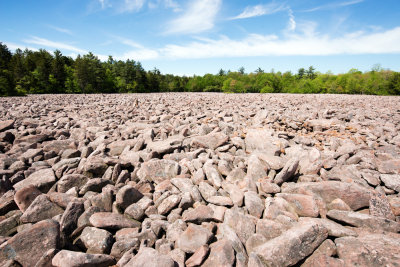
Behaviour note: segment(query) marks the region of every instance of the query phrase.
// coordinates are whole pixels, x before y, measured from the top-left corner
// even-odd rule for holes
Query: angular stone
[[[302,194],[313,193],[321,197],[325,202],[325,203],[329,203],[335,199],[340,198],[354,210],[369,206],[370,194],[370,190],[357,184],[353,183],[347,183],[336,181],[325,181],[321,182],[314,182],[294,183],[290,183],[285,187],[282,190],[283,193],[297,193]]]
[[[80,267],[84,266],[91,267],[106,267],[111,266],[116,263],[114,257],[109,255],[99,254],[90,254],[79,252],[66,250],[62,250],[56,254],[52,260],[52,264],[56,267]]]
[[[191,147],[197,148],[199,147],[204,148],[208,148],[214,150],[228,141],[229,137],[223,133],[221,132],[217,132],[213,133],[210,133],[204,136],[200,136],[194,137],[191,143]]]
[[[18,208],[16,203],[15,200],[15,194],[16,194],[14,190],[9,190],[2,195],[0,193],[0,216],[5,214],[10,211]],[[1,181],[0,182],[0,186],[2,186]]]
[[[79,189],[84,185],[86,184],[89,179],[89,178],[83,175],[79,174],[67,174],[69,175],[64,175],[57,183],[57,191],[63,193],[67,192],[70,188],[76,187]]]
[[[230,241],[225,239],[222,239],[210,245],[210,253],[208,257],[202,266],[207,267],[221,266],[226,267],[234,266],[235,258],[234,250]]]
[[[293,206],[295,211],[299,216],[308,217],[318,217],[319,213],[319,209],[316,201],[314,197],[312,196],[305,195],[301,194],[293,194],[279,193],[275,195],[284,199],[289,202]]]
[[[212,162],[209,161],[205,163],[203,167],[204,172],[208,181],[217,188],[217,189],[221,187],[222,183],[222,177],[220,173],[218,171],[213,165]]]
[[[112,245],[113,241],[113,237],[112,234],[105,230],[96,228],[94,227],[85,227],[82,232],[79,238],[87,249],[87,253],[94,254],[107,254],[110,252]]]
[[[147,266],[170,267],[174,267],[174,261],[169,256],[161,254],[154,249],[152,248],[142,247],[139,251],[125,266],[128,267],[138,267]]]
[[[20,263],[23,266],[34,266],[45,253],[49,250],[59,248],[60,235],[58,223],[52,220],[44,220],[17,234],[0,246],[0,265],[3,265],[6,260],[13,259]]]
[[[333,209],[340,210],[351,211],[351,209],[344,201],[339,198],[338,198],[336,199],[335,199],[331,202],[326,205],[327,209],[330,210],[335,210]]]
[[[158,213],[162,215],[164,215],[168,213],[174,208],[178,205],[181,200],[181,196],[177,195],[171,195],[162,201],[162,202],[158,207]]]
[[[262,219],[257,221],[256,228],[256,233],[264,236],[266,240],[269,240],[279,236],[289,228],[285,225],[279,222],[267,219]]]
[[[50,219],[57,215],[62,214],[65,212],[62,208],[50,201],[47,195],[42,194],[42,195],[37,196],[28,208],[21,217],[20,219],[22,223],[33,223],[41,221],[41,220]]]
[[[187,253],[193,253],[199,248],[204,245],[208,244],[213,236],[213,234],[207,229],[201,226],[193,224],[189,224],[187,228],[181,235],[176,242],[177,247],[178,247],[182,250]]]
[[[97,212],[99,213],[94,213],[90,218],[89,220],[91,224],[95,227],[116,230],[124,228],[131,228],[140,227],[141,223],[137,221],[130,219],[127,218],[120,214],[108,212]]]
[[[367,214],[356,212],[348,211],[330,210],[327,214],[328,217],[338,221],[344,222],[351,225],[358,227],[367,227],[373,229],[381,229],[387,231],[396,233],[400,231],[400,223],[383,218],[379,217],[372,216]]]
[[[246,152],[252,153],[253,151],[262,152],[266,154],[277,156],[281,152],[281,143],[277,137],[273,137],[273,131],[268,129],[248,129],[245,140]]]
[[[84,211],[84,206],[82,201],[71,201],[67,206],[61,218],[60,223],[60,232],[66,236],[68,236],[76,229],[78,220],[81,215]]]
[[[397,266],[400,261],[400,245],[399,238],[388,236],[390,235],[376,234],[370,234],[360,237],[344,237],[335,239],[335,241],[339,258],[344,261],[344,266]]]
[[[143,196],[143,194],[133,187],[129,185],[126,185],[119,190],[116,196],[116,205],[119,207],[124,210],[130,205],[140,200]]]
[[[266,177],[267,175],[268,167],[261,162],[257,155],[253,154],[248,158],[247,176],[248,176],[255,182],[259,181],[261,179]]]
[[[371,195],[370,203],[369,208],[370,215],[374,216],[379,217],[385,218],[390,220],[395,221],[396,219],[395,215],[394,215],[388,200],[385,194],[383,193],[377,193]]]
[[[35,199],[38,196],[42,194],[35,186],[31,185],[30,186],[24,187],[16,192],[14,198],[15,202],[20,210],[23,212],[26,210]]]
[[[170,160],[163,160],[153,159],[144,163],[143,163],[141,167],[137,173],[138,177],[142,180],[154,181],[156,184],[160,183],[165,180],[173,178],[177,176],[180,170],[179,165],[177,162]]]
[[[109,184],[113,184],[112,183],[110,180],[101,178],[92,178],[94,179],[89,179],[87,183],[79,190],[79,194],[82,195],[89,191],[97,192],[101,192],[103,187],[104,187]]]
[[[13,120],[6,120],[4,121],[0,121],[0,132],[2,132],[13,128],[14,124],[15,121]]]
[[[35,172],[30,175],[25,179],[15,184],[14,185],[13,187],[18,191],[23,188],[32,185],[39,189],[42,192],[47,193],[51,186],[56,182],[56,178],[53,170],[51,168],[49,169],[41,169]]]
[[[299,222],[314,222],[322,224],[328,231],[328,235],[334,237],[355,236],[357,236],[357,233],[349,228],[349,227],[342,226],[342,225],[331,220],[322,218],[313,218],[301,217],[303,218],[299,218]]]
[[[136,238],[126,238],[128,239],[124,239],[116,241],[112,246],[111,250],[110,255],[118,259],[122,258],[124,254],[125,253],[131,249],[139,250],[140,243],[138,239]]]
[[[231,208],[233,209],[228,209],[225,213],[224,223],[230,226],[235,232],[244,245],[245,244],[248,238],[254,233],[255,233],[255,224],[252,218],[248,215],[246,215],[238,210],[237,208]]]
[[[14,211],[12,211],[6,214],[7,218],[3,220],[0,220],[0,236],[9,236],[15,233],[19,224],[20,218],[22,214],[22,212],[18,210]]]
[[[209,206],[204,205],[200,205],[193,209],[188,211],[183,214],[183,219],[184,221],[193,223],[200,224],[203,222],[208,222],[213,220],[214,218],[214,210]]]
[[[260,197],[256,193],[252,191],[249,191],[244,193],[244,199],[245,205],[250,215],[260,218],[262,215],[264,208],[264,204]]]
[[[151,149],[150,150],[155,152],[160,155],[173,152],[176,149],[178,149],[182,147],[183,136],[174,136],[173,137],[169,137],[168,139],[160,141],[150,142],[147,144],[147,148]]]
[[[194,253],[185,263],[187,267],[191,267],[200,266],[201,264],[208,255],[209,251],[209,249],[208,245],[203,245],[197,249],[196,250]]]
[[[52,202],[65,209],[71,201],[73,201],[77,199],[75,196],[65,193],[53,192],[49,193],[47,195],[51,202]]]
[[[274,183],[278,184],[279,185],[293,177],[293,176],[297,170],[299,163],[299,159],[295,158],[291,158],[285,165],[282,170],[278,173],[274,179]]]
[[[387,188],[393,189],[394,190],[398,192],[400,192],[400,175],[398,174],[382,174],[381,173],[380,178]]]
[[[289,266],[294,265],[309,255],[328,237],[328,230],[320,224],[312,222],[308,222],[306,223],[300,223],[290,229],[279,236],[258,247],[254,252],[256,257],[264,264],[268,266]]]

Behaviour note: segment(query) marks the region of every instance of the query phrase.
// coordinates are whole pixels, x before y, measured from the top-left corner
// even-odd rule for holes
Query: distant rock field
[[[180,93],[154,94],[84,95],[32,95],[20,98],[0,98],[0,266],[57,267],[145,266],[205,266],[209,267],[226,266],[400,266],[400,97],[330,95]]]

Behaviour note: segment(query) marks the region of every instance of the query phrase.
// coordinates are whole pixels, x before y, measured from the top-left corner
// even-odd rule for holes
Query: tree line
[[[74,59],[64,55],[57,49],[53,54],[43,49],[36,51],[17,49],[13,54],[4,43],[0,43],[0,96],[24,95],[28,94],[91,93],[134,93],[157,92],[214,92],[237,93],[323,93],[393,95],[400,95],[400,72],[385,70],[378,66],[373,67],[371,71],[363,72],[353,69],[344,74],[318,73],[311,65],[308,69],[300,68],[297,73],[287,72],[266,72],[260,68],[247,74],[242,66],[238,71],[225,71],[221,69],[217,74],[206,74],[202,76],[177,76],[169,74],[163,74],[156,68],[146,71],[138,61],[130,60],[123,61],[114,59],[110,55],[107,61],[101,61],[98,57],[91,53],[79,55]]]

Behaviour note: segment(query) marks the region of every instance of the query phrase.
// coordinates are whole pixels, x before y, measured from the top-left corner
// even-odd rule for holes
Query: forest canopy
[[[237,93],[315,93],[348,94],[400,95],[400,73],[383,69],[378,65],[365,73],[353,68],[347,73],[340,74],[324,73],[317,72],[313,66],[306,68],[300,68],[297,73],[272,71],[266,72],[260,68],[248,74],[242,66],[236,71],[226,71],[221,69],[217,74],[206,74],[202,76],[177,76],[169,74],[163,74],[156,68],[146,71],[138,61],[130,60],[123,61],[115,59],[111,56],[104,62],[90,52],[84,55],[79,55],[74,59],[64,55],[57,49],[53,54],[43,49],[36,51],[17,49],[13,54],[4,43],[0,43],[0,96],[8,96],[32,94],[93,93],[134,93],[157,92],[214,92]]]

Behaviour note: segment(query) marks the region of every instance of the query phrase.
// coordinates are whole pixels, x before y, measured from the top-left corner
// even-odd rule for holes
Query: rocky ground
[[[400,266],[400,97],[324,95],[292,95],[166,94],[123,95],[40,95],[17,98],[0,98],[0,266],[8,266],[294,266]]]

